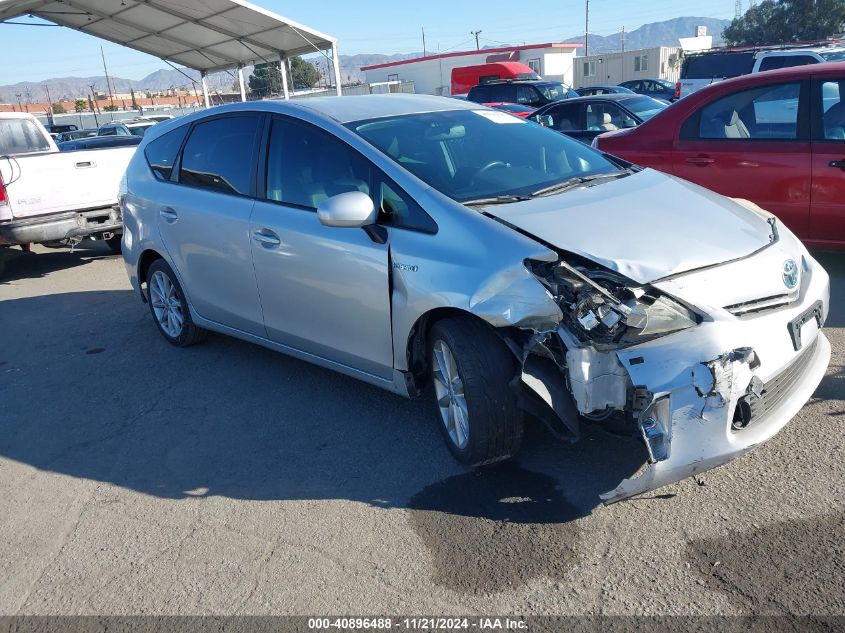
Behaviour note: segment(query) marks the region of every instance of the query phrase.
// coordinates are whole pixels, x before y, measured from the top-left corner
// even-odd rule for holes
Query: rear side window
[[[222,192],[244,195],[250,195],[254,150],[258,130],[259,120],[257,116],[236,116],[217,118],[198,123],[193,128],[183,151],[179,179],[180,183],[217,190]]]
[[[483,86],[476,86],[471,89],[468,95],[468,100],[478,103],[487,103],[491,102],[490,97],[490,87],[485,85]]]
[[[682,67],[681,79],[707,79],[735,77],[751,73],[754,65],[754,52],[745,53],[718,53],[690,56],[686,58]]]
[[[38,127],[31,119],[7,119],[0,121],[0,155],[8,154],[13,155],[46,151],[50,151],[50,144]]]
[[[816,59],[807,55],[779,55],[764,58],[760,64],[759,71],[765,71],[807,65],[817,63]]]
[[[167,133],[151,142],[146,146],[144,154],[147,161],[155,176],[159,180],[166,181],[170,180],[176,157],[187,132],[189,126],[184,125]]]

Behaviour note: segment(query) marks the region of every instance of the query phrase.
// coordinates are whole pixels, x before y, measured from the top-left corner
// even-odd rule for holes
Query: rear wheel
[[[516,371],[515,359],[503,343],[486,324],[467,318],[456,317],[439,321],[432,328],[430,336],[429,360],[435,399],[441,422],[441,428],[448,447],[458,461],[466,465],[477,466],[507,459],[517,452],[521,444],[523,429],[523,415],[516,403],[516,398],[509,385]]]
[[[172,269],[164,260],[158,259],[150,265],[147,274],[147,284],[148,302],[154,320],[160,332],[171,344],[181,347],[189,346],[204,340],[208,334],[207,330],[200,328],[193,323],[185,296]]]

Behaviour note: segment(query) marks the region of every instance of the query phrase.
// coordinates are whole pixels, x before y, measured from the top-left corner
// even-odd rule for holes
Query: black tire
[[[436,362],[433,351],[439,340],[446,344],[453,357],[462,383],[466,404],[469,433],[465,444],[462,448],[451,437],[437,403],[437,393],[433,383],[432,389],[439,425],[450,450],[457,460],[466,466],[479,466],[504,460],[513,456],[520,449],[523,432],[523,413],[517,406],[516,397],[509,385],[516,372],[516,360],[501,340],[487,324],[467,317],[451,317],[435,323],[430,332],[428,358],[432,381],[434,384]]]
[[[122,234],[117,234],[112,237],[104,241],[112,253],[118,255],[122,253]]]
[[[196,344],[206,339],[209,333],[208,331],[195,325],[192,320],[184,293],[173,270],[163,259],[158,259],[151,264],[147,272],[147,298],[151,314],[158,330],[167,341],[178,347],[185,347]],[[156,273],[164,274],[174,289],[174,296],[178,301],[183,319],[181,327],[177,335],[173,336],[165,330],[156,314],[156,309],[153,304],[153,293],[151,286]]]

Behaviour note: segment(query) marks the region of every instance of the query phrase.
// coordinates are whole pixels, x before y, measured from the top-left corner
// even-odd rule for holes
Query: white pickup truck
[[[0,113],[0,275],[3,267],[3,253],[6,247],[16,245],[26,248],[33,243],[66,242],[73,244],[85,237],[105,240],[114,252],[119,252],[122,229],[121,215],[117,202],[120,181],[136,146],[60,152],[47,131],[32,115],[24,113]]]

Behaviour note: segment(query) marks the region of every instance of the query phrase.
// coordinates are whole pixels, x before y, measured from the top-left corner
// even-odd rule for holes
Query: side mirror
[[[629,118],[625,118],[627,119],[624,119],[622,127],[625,128],[632,128],[637,127],[637,124],[635,120]]]
[[[552,115],[534,115],[530,117],[532,121],[542,126],[547,127],[552,127],[554,122]]]
[[[317,205],[317,215],[320,222],[325,226],[358,228],[370,225],[376,221],[377,213],[373,202],[370,196],[360,191],[352,191],[332,196]]]

